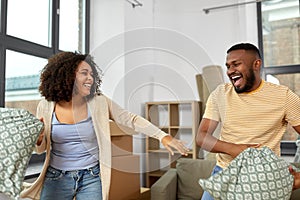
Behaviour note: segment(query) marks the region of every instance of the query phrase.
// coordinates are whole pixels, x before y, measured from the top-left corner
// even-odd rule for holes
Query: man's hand
[[[294,179],[293,190],[300,188],[300,172],[296,172],[292,167],[293,166],[289,166],[289,170],[290,172],[294,177]]]
[[[189,149],[185,146],[183,141],[177,139],[172,137],[173,136],[168,135],[164,137],[163,136],[162,143],[165,147],[171,154],[172,155],[174,155],[174,153],[172,149],[173,148],[177,150],[183,155],[187,156],[187,153]]]

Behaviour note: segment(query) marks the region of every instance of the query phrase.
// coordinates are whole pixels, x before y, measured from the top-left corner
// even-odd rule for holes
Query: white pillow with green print
[[[244,151],[233,160],[228,167],[207,179],[200,179],[199,183],[202,188],[213,196],[215,200],[221,199],[222,200],[234,200],[238,199],[257,200],[289,200],[292,192],[294,179],[288,169],[288,164],[283,159],[278,157],[272,150],[267,147],[262,147],[261,149],[253,148],[249,148]]]
[[[32,114],[28,111],[23,109],[7,108],[0,108],[0,193],[2,193],[13,199],[18,199],[22,188],[22,183],[24,179],[27,166],[35,145],[35,144],[40,133],[43,128],[43,123]]]

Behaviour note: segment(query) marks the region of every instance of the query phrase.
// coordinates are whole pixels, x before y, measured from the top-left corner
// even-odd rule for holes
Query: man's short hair
[[[259,50],[255,45],[248,43],[238,43],[240,44],[236,44],[231,47],[227,50],[227,54],[232,51],[237,50],[241,50],[252,51],[257,54],[260,59],[261,59],[261,55]]]

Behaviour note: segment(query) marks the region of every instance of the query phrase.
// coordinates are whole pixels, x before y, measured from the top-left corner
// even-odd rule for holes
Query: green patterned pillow
[[[13,199],[18,199],[19,195],[21,191],[22,185],[28,163],[34,148],[36,141],[43,127],[43,123],[33,115],[29,112],[23,109],[5,108],[0,108],[0,192],[8,196]]]
[[[289,200],[292,192],[294,178],[290,173],[288,169],[288,164],[282,159],[278,157],[267,147],[260,148],[262,149],[249,148],[244,151],[233,160],[228,167],[207,179],[200,179],[199,183],[203,189],[211,194],[215,200],[219,199],[230,200],[241,200],[245,199],[250,200]]]

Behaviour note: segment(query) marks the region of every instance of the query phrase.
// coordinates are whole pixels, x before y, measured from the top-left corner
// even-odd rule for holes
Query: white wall
[[[257,27],[256,4],[250,4],[214,10],[206,14],[202,9],[212,7],[245,2],[245,0],[230,0],[226,1],[220,0],[138,0],[144,5],[133,8],[126,0],[92,0],[91,33],[91,51],[97,62],[105,72],[104,76],[103,91],[124,107],[133,112],[144,116],[144,103],[148,101],[193,100],[199,100],[195,79],[195,75],[201,72],[202,66],[214,64],[224,66],[226,51],[231,45],[241,42],[251,42],[257,45]],[[138,135],[135,139],[135,152],[139,153],[143,152],[143,137]]]
[[[125,71],[124,64],[124,33],[125,28],[124,19],[124,0],[91,0],[91,13],[90,36],[90,52],[94,57],[96,62],[100,67],[103,71],[104,75],[103,80],[102,90],[107,96],[111,97],[115,100],[121,105],[124,106],[124,81],[123,79]],[[115,90],[119,90],[116,94]]]
[[[213,0],[138,0],[144,5],[133,8],[126,0],[91,0],[92,11],[91,22],[91,52],[104,72],[103,91],[119,103],[132,111],[143,114],[143,103],[147,101],[168,100],[188,100],[199,99],[195,81],[195,73],[201,73],[202,66],[213,64],[224,66],[226,50],[234,43],[248,41],[257,44],[256,6],[252,4],[213,10],[207,14],[202,10],[206,8],[244,2],[236,0],[227,1]]]

